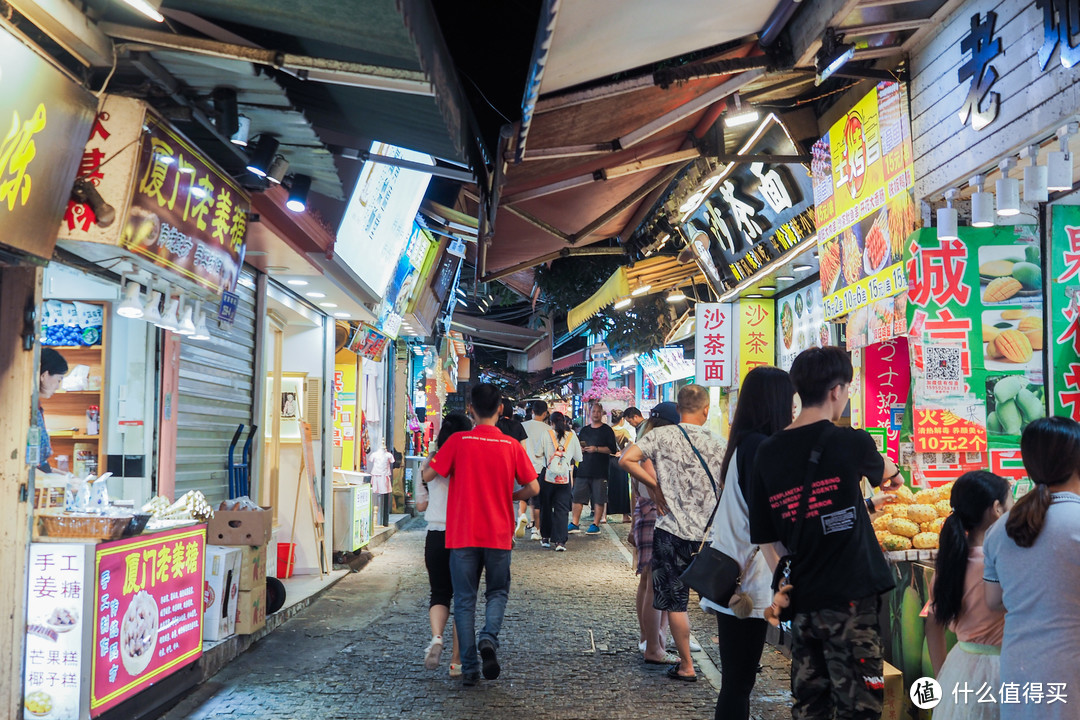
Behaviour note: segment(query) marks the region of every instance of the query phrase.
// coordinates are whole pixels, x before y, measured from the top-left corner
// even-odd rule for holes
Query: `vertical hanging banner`
[[[695,312],[695,375],[697,383],[704,386],[730,387],[732,383],[732,350],[731,345],[732,305],[725,303],[698,303]]]
[[[912,144],[906,93],[903,83],[882,82],[851,109],[812,147],[812,171],[825,318],[829,320],[903,292],[907,285],[902,263],[904,239],[915,228],[916,210],[911,191],[914,179]]]
[[[889,457],[895,462],[899,462],[900,423],[892,421],[897,413],[902,413],[910,392],[910,369],[908,343],[907,338],[895,338],[889,341],[869,346],[864,351],[864,420],[867,428],[881,428],[885,430],[888,441]]]
[[[740,301],[738,306],[739,320],[739,383],[753,367],[764,365],[772,365],[775,360],[775,333],[776,329],[775,308],[775,301],[768,299],[750,299]]]
[[[1080,206],[1053,206],[1051,210],[1050,263],[1052,282],[1050,292],[1050,323],[1052,355],[1050,387],[1053,394],[1052,409],[1054,414],[1080,420]],[[1043,333],[1040,325],[1039,330],[1040,341]]]

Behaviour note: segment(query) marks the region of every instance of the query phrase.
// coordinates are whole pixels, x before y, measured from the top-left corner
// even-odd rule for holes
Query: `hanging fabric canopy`
[[[628,275],[626,267],[620,267],[590,298],[569,311],[568,316],[568,329],[572,330],[579,326],[598,313],[601,309],[630,294]]]
[[[568,312],[568,329],[572,331],[606,307],[634,293],[643,295],[666,291],[691,284],[703,284],[707,281],[695,262],[680,263],[677,258],[670,256],[660,256],[635,263],[632,267],[620,267],[593,296]]]

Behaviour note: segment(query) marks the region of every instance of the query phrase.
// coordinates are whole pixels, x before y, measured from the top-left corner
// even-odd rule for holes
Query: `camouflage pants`
[[[864,720],[880,718],[884,696],[883,655],[878,622],[879,597],[870,596],[843,606],[795,614],[792,624],[792,691],[794,698],[792,720]]]

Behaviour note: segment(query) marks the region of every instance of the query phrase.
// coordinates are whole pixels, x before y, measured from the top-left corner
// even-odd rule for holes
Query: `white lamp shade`
[[[1011,216],[1019,214],[1020,210],[1019,204],[1020,200],[1019,195],[1019,181],[1014,178],[1004,178],[996,181],[997,214],[1001,216]]]
[[[135,282],[128,282],[123,291],[123,299],[117,308],[117,314],[122,317],[135,319],[143,317],[144,312],[141,300],[141,286]]]
[[[159,308],[162,296],[161,292],[154,290],[151,293],[149,298],[143,308],[143,319],[151,324],[158,325],[161,320],[161,314]]]
[[[1071,154],[1061,151],[1053,151],[1048,154],[1047,166],[1047,186],[1050,191],[1066,191],[1072,189],[1073,172]]]
[[[937,232],[939,240],[952,239],[958,239],[958,213],[955,208],[947,207],[937,209]]]
[[[176,331],[179,325],[179,297],[174,297],[168,301],[165,312],[163,313],[157,326],[170,331]]]
[[[995,223],[994,201],[993,194],[984,192],[974,192],[971,197],[972,219],[971,223],[973,227],[992,227]]]
[[[190,338],[194,340],[209,340],[211,336],[208,329],[205,312],[199,312],[199,320],[195,327],[195,332]]]
[[[1046,166],[1032,165],[1024,168],[1023,175],[1023,198],[1025,203],[1039,203],[1048,201],[1048,171]]]
[[[188,304],[180,314],[181,318],[176,330],[178,334],[186,336],[195,335],[196,329],[193,319],[193,308]]]

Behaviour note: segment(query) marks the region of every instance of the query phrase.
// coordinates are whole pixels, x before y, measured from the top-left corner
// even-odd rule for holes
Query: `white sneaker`
[[[520,538],[525,538],[525,528],[528,523],[528,519],[525,514],[521,514],[518,519],[517,526],[515,532],[515,537]]]
[[[541,540],[541,535],[538,529],[534,527],[532,531],[531,537],[530,539],[534,541]]]
[[[462,674],[462,667],[460,663],[450,663],[448,672],[450,677],[460,677]]]
[[[703,650],[699,643],[696,642],[692,639],[689,640],[690,652],[699,652]],[[676,646],[673,637],[669,635],[667,638],[667,647],[671,648]]]
[[[441,654],[444,645],[442,636],[434,636],[427,646],[424,663],[426,669],[433,670],[438,667]]]

